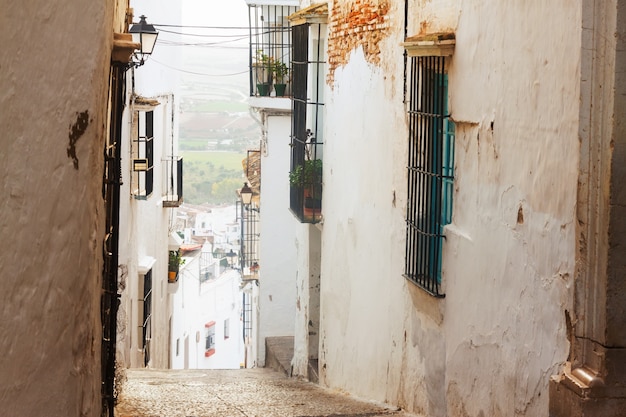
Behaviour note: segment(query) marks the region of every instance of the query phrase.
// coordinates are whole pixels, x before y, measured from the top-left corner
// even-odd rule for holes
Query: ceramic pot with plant
[[[289,80],[289,68],[284,62],[280,61],[275,61],[273,65],[273,71],[275,79],[274,88],[276,92],[276,96],[285,96],[286,85]]]
[[[180,251],[169,251],[168,272],[168,282],[175,282],[178,274],[180,265],[184,264],[185,260],[181,257]]]
[[[301,188],[303,191],[303,209],[305,217],[309,218],[321,215],[322,181],[322,160],[318,159],[311,160],[307,159],[302,164],[297,166],[290,172],[289,177],[290,185],[295,188]]]
[[[256,55],[255,62],[252,64],[255,75],[257,90],[257,94],[261,96],[268,96],[271,90],[273,73],[273,59],[259,50]]]

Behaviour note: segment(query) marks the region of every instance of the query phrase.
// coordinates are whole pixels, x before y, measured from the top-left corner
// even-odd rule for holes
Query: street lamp
[[[158,32],[153,25],[146,22],[146,16],[142,15],[141,14],[139,23],[134,24],[130,27],[129,32],[132,36],[134,42],[140,44],[140,49],[134,54],[138,57],[138,61],[134,62],[135,67],[143,65],[148,56],[152,54],[158,36]]]
[[[251,188],[248,185],[248,183],[244,183],[244,185],[240,191],[240,194],[241,200],[244,206],[249,206],[251,202],[252,196],[253,193]]]
[[[244,269],[246,260],[245,257],[244,230],[245,225],[244,218],[244,209],[247,210],[251,203],[252,195],[252,189],[248,185],[247,181],[239,192],[240,200],[241,204],[240,211],[241,211],[240,216],[240,264],[242,276],[243,278]]]

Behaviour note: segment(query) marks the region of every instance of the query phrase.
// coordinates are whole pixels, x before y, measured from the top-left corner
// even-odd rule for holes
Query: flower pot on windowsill
[[[310,219],[319,218],[321,215],[322,202],[320,198],[318,198],[307,196],[308,193],[305,193],[303,212],[304,219]]]
[[[269,96],[271,89],[271,84],[267,83],[257,83],[257,92],[259,96]]]
[[[168,271],[168,282],[172,283],[175,282],[176,282],[177,274],[177,272],[175,271]]]
[[[283,83],[281,84],[274,84],[274,89],[278,98],[278,96],[283,97],[285,94],[286,86],[287,85]]]

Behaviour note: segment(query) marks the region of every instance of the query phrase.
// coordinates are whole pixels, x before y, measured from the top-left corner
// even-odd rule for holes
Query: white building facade
[[[176,216],[176,209],[182,202],[182,159],[177,156],[178,144],[178,77],[149,60],[142,66],[129,70],[127,85],[129,100],[126,108],[123,135],[127,139],[122,142],[122,179],[120,210],[119,277],[122,293],[118,321],[118,361],[125,367],[141,367],[168,368],[170,364],[170,336],[172,315],[171,296],[173,283],[168,280],[169,251],[178,251],[180,240],[173,232]],[[150,2],[136,1],[133,5],[136,11],[147,16],[148,22],[181,22],[181,7],[164,2]],[[161,47],[157,39],[153,56],[168,62],[175,62],[178,56],[176,50]]]
[[[611,1],[601,7],[591,2],[511,5],[471,2],[464,7],[454,1],[415,2],[358,0],[308,4],[290,17],[293,37],[292,82],[291,173],[313,161],[322,160],[322,211],[306,204],[316,186],[291,184],[289,206],[302,225],[296,229],[296,313],[293,374],[310,377],[310,361],[319,355],[319,381],[324,385],[431,416],[621,415],[623,411],[623,354],[626,343],[620,279],[624,266],[613,246],[626,238],[621,231],[621,171],[623,143],[623,53],[622,29],[625,18],[623,1]]]
[[[290,191],[287,174],[290,167],[291,95],[290,71],[277,73],[273,67],[278,63],[284,64],[284,68],[291,68],[291,38],[288,16],[298,10],[299,2],[291,0],[283,1],[268,0],[264,1],[246,1],[251,23],[251,72],[252,76],[249,103],[251,112],[261,127],[260,154],[260,173],[245,172],[255,193],[260,211],[257,215],[259,236],[258,247],[259,270],[256,276],[258,285],[248,284],[248,290],[252,293],[258,290],[258,298],[251,297],[253,318],[259,319],[252,328],[253,335],[247,362],[248,366],[266,366],[266,342],[269,337],[294,337],[296,329],[294,318],[297,313],[298,300],[296,283],[297,269],[297,231],[300,226],[288,209]],[[262,90],[263,83],[270,87],[267,91]],[[280,84],[286,85],[281,91]]]
[[[173,369],[239,369],[243,361],[244,347],[242,332],[242,296],[240,290],[240,275],[238,271],[220,263],[220,259],[214,259],[212,253],[212,245],[207,242],[203,246],[201,251],[197,251],[189,257],[184,257],[185,262],[180,268],[177,291],[173,297],[173,316],[171,336],[171,364]]]

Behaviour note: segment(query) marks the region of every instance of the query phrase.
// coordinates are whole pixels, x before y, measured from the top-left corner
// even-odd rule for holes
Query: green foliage
[[[171,251],[173,250],[169,251],[169,255],[168,270],[170,271],[174,271],[178,272],[179,268],[179,266],[185,263],[185,261],[182,257],[180,253],[180,251]]]
[[[205,151],[201,152],[183,152],[184,164],[184,189],[185,201],[192,204],[201,204],[205,203],[216,204],[232,204],[236,199],[235,190],[241,188],[242,176],[242,161],[246,155],[235,152],[216,152]]]
[[[296,166],[289,174],[289,180],[292,187],[296,187],[305,188],[320,184],[322,175],[322,160],[318,159],[312,160],[305,160],[302,165]]]
[[[212,197],[221,201],[228,201],[233,202],[236,198],[236,190],[241,187],[241,178],[227,178],[221,181],[213,183],[211,191],[212,191]]]
[[[288,80],[289,68],[285,63],[280,60],[270,56],[266,55],[262,50],[258,50],[255,59],[254,66],[265,68],[269,70],[270,74],[274,74],[277,83],[284,83]],[[265,77],[263,77],[263,81],[265,81]]]
[[[284,83],[288,80],[289,68],[284,62],[276,60],[277,61],[274,61],[272,65],[272,69],[276,77],[276,81],[280,83]]]

